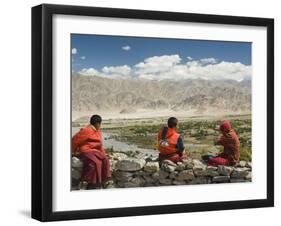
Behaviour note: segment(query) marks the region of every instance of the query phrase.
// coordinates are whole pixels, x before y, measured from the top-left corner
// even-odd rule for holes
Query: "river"
[[[117,140],[113,138],[109,132],[103,132],[103,144],[105,149],[111,149],[115,152],[120,152],[129,154],[134,153],[134,156],[137,158],[144,159],[149,157],[152,159],[154,159],[158,157],[158,151],[152,149],[148,149],[140,148],[136,145],[132,144],[127,144],[126,142],[122,142]],[[75,134],[80,128],[81,127],[72,127],[72,134]]]

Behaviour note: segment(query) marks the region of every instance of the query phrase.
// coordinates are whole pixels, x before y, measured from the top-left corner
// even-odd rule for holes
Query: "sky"
[[[137,78],[157,80],[168,79],[180,80],[181,79],[231,79],[239,81],[245,79],[251,78],[251,43],[245,42],[236,42],[216,41],[198,40],[176,39],[158,38],[136,37],[72,34],[71,41],[72,71],[87,76],[98,76],[112,78],[136,79]]]

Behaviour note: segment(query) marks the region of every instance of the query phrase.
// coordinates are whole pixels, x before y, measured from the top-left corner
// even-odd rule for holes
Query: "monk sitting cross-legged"
[[[224,149],[222,153],[215,157],[211,158],[208,160],[208,164],[213,166],[224,165],[235,165],[238,161],[239,163],[240,153],[240,142],[238,137],[235,131],[233,130],[229,121],[226,120],[221,123],[220,128],[221,133],[222,131],[222,136],[214,143],[217,145],[222,145]]]
[[[87,189],[95,188],[99,187],[110,178],[111,178],[110,165],[108,157],[104,149],[103,148],[102,135],[100,130],[102,119],[99,115],[93,115],[90,120],[90,125],[87,126],[74,135],[72,139],[72,154],[76,155],[79,151],[80,157],[84,164],[80,180],[80,183],[84,183],[87,184]]]
[[[165,126],[159,131],[157,140],[157,144],[159,152],[159,158],[160,162],[167,159],[168,160],[175,162],[175,163],[181,161],[186,157],[183,153],[185,149],[182,139],[177,131],[178,125],[178,121],[176,118],[172,117],[168,119],[168,121],[167,126]]]

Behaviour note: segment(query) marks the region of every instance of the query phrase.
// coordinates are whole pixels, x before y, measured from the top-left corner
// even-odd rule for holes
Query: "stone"
[[[171,172],[169,175],[170,180],[171,179],[175,179],[177,177],[178,173],[177,171],[173,171],[175,172]]]
[[[79,180],[77,183],[75,180],[74,184],[72,181],[71,189],[72,191],[75,190],[79,190]]]
[[[155,182],[154,178],[153,178],[150,176],[146,176],[142,177],[144,178],[146,184],[153,184]]]
[[[247,175],[245,177],[246,180],[251,181],[252,181],[252,172],[250,170]]]
[[[232,183],[237,183],[246,182],[248,181],[242,178],[231,178],[230,181]]]
[[[157,155],[158,156],[153,156],[151,157],[152,161],[160,162],[159,161],[159,156]]]
[[[250,169],[245,167],[243,168],[234,168],[234,169],[231,175],[232,178],[243,178],[247,176],[249,170]]]
[[[118,180],[116,181],[126,182],[130,181],[133,178],[134,174],[129,172],[123,171],[116,170],[118,171],[114,171],[113,174],[114,179]]]
[[[159,173],[159,179],[164,179],[168,177],[169,175],[169,173],[163,170],[160,170]]]
[[[183,159],[182,162],[185,166],[185,169],[193,169],[194,165],[192,159]]]
[[[211,166],[207,166],[206,170],[204,172],[204,176],[211,176],[209,177],[219,176],[218,169],[217,167]]]
[[[184,170],[180,172],[179,173],[176,179],[181,181],[182,180],[192,180],[194,177],[193,171],[191,170]]]
[[[157,173],[154,173],[150,176],[155,180],[159,180],[159,172],[155,172]]]
[[[110,180],[104,183],[104,188],[115,188],[115,184],[113,180]]]
[[[202,176],[198,177],[196,177],[192,180],[189,182],[188,183],[189,185],[200,184],[207,184],[211,183],[211,178]]]
[[[245,167],[247,163],[246,161],[241,160],[238,164],[237,166],[240,167]]]
[[[149,162],[159,162],[159,158],[157,153],[156,156],[154,153],[152,156],[152,154],[143,158],[146,160],[144,161]]]
[[[75,156],[72,157],[71,166],[74,168],[82,168],[83,167],[83,163],[80,159]]]
[[[109,158],[110,165],[110,169],[115,169],[115,168],[117,161],[118,160],[110,159]]]
[[[88,184],[87,182],[83,181],[84,182],[80,182],[78,186],[78,189],[81,190],[87,190]]]
[[[116,184],[109,184],[111,185],[107,185],[105,188],[107,189],[116,188]]]
[[[151,187],[156,186],[155,183],[146,183],[142,186],[145,187]]]
[[[172,183],[172,179],[164,178],[166,179],[159,179],[160,184],[165,185],[171,185]]]
[[[141,170],[133,172],[135,174],[133,175],[142,176],[149,176],[152,174],[150,172],[142,171],[144,170]]]
[[[153,173],[159,171],[159,163],[157,162],[147,162],[145,166],[144,167],[144,171],[151,173]]]
[[[230,181],[230,176],[216,176],[212,178],[212,182],[215,183],[225,183]]]
[[[198,159],[194,159],[192,160],[193,164],[193,170],[194,168],[199,169],[205,169],[206,167],[206,165],[199,160]]]
[[[146,163],[145,160],[141,159],[131,158],[126,158],[121,160],[116,163],[116,168],[117,170],[126,171],[137,171],[142,169]]]
[[[221,165],[218,166],[218,171],[219,175],[226,176],[230,176],[231,172],[232,174],[233,168],[233,167]]]
[[[176,166],[173,166],[166,163],[162,163],[161,168],[162,169],[167,172],[171,172],[175,171]]]
[[[206,165],[204,164],[200,161],[196,159],[193,160],[193,166],[194,164],[193,168],[194,174],[197,176],[204,176],[206,168]]]
[[[163,160],[162,162],[163,164],[167,164],[175,167],[177,166],[177,164],[169,160]]]
[[[185,169],[185,165],[181,162],[178,162],[176,167],[175,170],[178,171],[183,171]]]
[[[199,177],[200,176],[205,176],[206,172],[206,169],[198,168],[194,168],[193,171],[195,176]]]
[[[143,178],[139,177],[134,177],[136,178],[131,178],[133,179],[128,182],[120,183],[119,182],[119,186],[126,188],[139,187],[140,187],[144,186],[145,182],[145,180]]]
[[[186,181],[182,180],[173,180],[172,183],[174,185],[185,185],[186,183]]]
[[[212,166],[208,166],[203,162],[197,159],[185,159],[181,162],[174,163],[174,162],[167,160],[162,161],[160,166],[159,162],[151,160],[150,157],[147,161],[143,158],[129,157],[124,153],[118,152],[119,153],[110,154],[110,162],[112,173],[112,183],[104,185],[104,188],[110,188],[121,187],[125,188],[174,185],[190,185],[216,183],[235,183],[250,182],[252,179],[251,162],[241,161],[235,166],[223,166],[221,165],[217,167]],[[78,183],[79,184],[83,163],[79,158],[73,157],[71,162],[72,166],[72,190],[79,189]]]
[[[79,180],[81,176],[81,171],[76,169],[77,168],[71,168],[71,177],[74,179]]]
[[[252,163],[251,162],[247,162],[246,167],[251,168],[252,168]]]
[[[112,159],[120,161],[121,160],[127,158],[127,155],[124,153],[119,152],[115,152],[111,154],[111,157]]]

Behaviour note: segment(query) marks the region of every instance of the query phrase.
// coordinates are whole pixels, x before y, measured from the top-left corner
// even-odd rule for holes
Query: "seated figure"
[[[80,180],[80,184],[86,184],[87,189],[98,188],[102,186],[107,180],[111,178],[110,164],[107,154],[103,148],[102,135],[100,130],[102,119],[99,115],[93,115],[90,120],[90,124],[82,129],[73,136],[72,141],[72,154],[75,155],[79,154],[79,158],[83,161],[83,168]]]
[[[167,125],[160,129],[159,134],[158,132],[157,144],[159,152],[159,160],[160,162],[167,159],[168,160],[175,162],[182,161],[182,159],[186,157],[183,153],[185,149],[183,142],[183,140],[178,132],[177,133],[178,127],[178,121],[176,118],[172,117],[168,119]]]
[[[235,165],[238,161],[239,163],[240,153],[240,142],[238,137],[235,131],[233,130],[229,121],[225,120],[220,125],[220,130],[222,134],[222,135],[219,139],[215,141],[215,145],[222,145],[224,149],[223,148],[223,152],[218,155],[214,157],[212,157],[207,160],[209,165],[213,166],[224,165]]]

